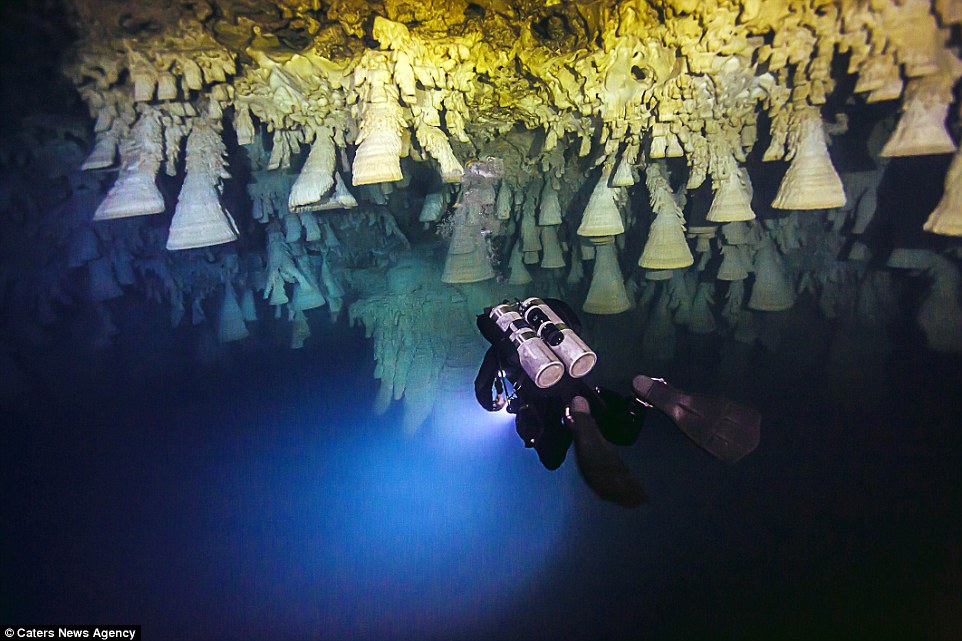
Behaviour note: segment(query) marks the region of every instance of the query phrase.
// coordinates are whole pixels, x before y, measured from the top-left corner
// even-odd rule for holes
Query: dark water
[[[509,418],[476,410],[468,394],[412,438],[399,433],[400,411],[376,418],[368,412],[375,390],[368,344],[355,329],[326,326],[299,352],[230,345],[225,361],[204,367],[188,360],[189,331],[161,340],[161,327],[123,325],[122,344],[104,354],[69,348],[69,336],[34,363],[33,375],[46,387],[5,413],[2,447],[2,622],[141,623],[147,639],[623,638],[953,638],[961,622],[960,362],[898,347],[879,368],[827,373],[824,366],[834,327],[801,313],[787,323],[790,340],[779,355],[735,344],[723,346],[684,340],[676,362],[638,367],[695,389],[725,392],[756,405],[765,413],[761,447],[735,467],[721,464],[691,444],[663,418],[651,416],[637,445],[619,451],[647,485],[652,503],[632,512],[597,501],[581,482],[571,459],[557,473],[546,472],[515,435]],[[595,334],[632,322],[628,315],[592,322]]]

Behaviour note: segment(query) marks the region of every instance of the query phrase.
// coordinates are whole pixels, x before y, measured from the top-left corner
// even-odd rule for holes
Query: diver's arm
[[[493,319],[486,313],[477,316],[476,320],[476,324],[481,334],[490,344],[495,345],[503,340],[504,336]]]
[[[496,348],[492,346],[486,352],[475,381],[475,389],[476,399],[479,404],[488,411],[498,411],[504,404],[499,405],[492,394],[492,388],[499,374],[500,366]]]

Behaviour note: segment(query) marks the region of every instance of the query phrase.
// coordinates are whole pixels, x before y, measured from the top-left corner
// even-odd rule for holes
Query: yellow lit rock
[[[165,207],[164,199],[156,185],[155,178],[163,158],[160,115],[156,110],[147,108],[142,113],[122,145],[121,153],[122,161],[121,170],[113,186],[94,214],[94,220],[104,220],[159,213],[164,211]]]
[[[956,153],[948,171],[945,182],[945,190],[943,196],[935,210],[929,216],[924,226],[924,230],[941,235],[962,237],[962,155]]]
[[[953,104],[962,70],[957,51],[962,5],[956,0],[609,0],[548,1],[512,0],[330,0],[222,0],[132,3],[121,0],[66,0],[79,41],[63,70],[87,105],[96,137],[83,168],[103,171],[120,163],[120,175],[97,218],[160,208],[152,181],[160,162],[170,176],[183,176],[183,145],[187,139],[189,169],[181,191],[184,200],[219,216],[220,159],[200,183],[194,127],[214,147],[225,126],[250,155],[263,139],[271,150],[251,181],[271,195],[255,204],[255,219],[268,224],[285,207],[298,213],[356,206],[347,184],[365,186],[357,195],[387,207],[424,175],[418,163],[432,164],[448,194],[457,190],[469,160],[495,157],[505,166],[489,216],[504,226],[486,232],[512,234],[506,246],[520,239],[519,260],[558,264],[552,233],[575,235],[570,215],[585,207],[577,234],[590,238],[618,236],[631,245],[640,236],[630,233],[647,212],[638,210],[646,188],[632,175],[664,157],[688,170],[675,176],[691,191],[710,179],[715,195],[710,221],[752,220],[751,187],[740,169],[762,152],[764,161],[791,161],[772,206],[788,210],[833,209],[845,204],[845,192],[828,153],[824,124],[848,103],[889,102],[902,114],[882,156],[955,152]],[[628,247],[649,266],[690,261],[679,242],[685,220],[663,215],[664,201],[652,228],[650,248]],[[943,200],[925,227],[937,233],[956,234],[958,162],[955,158]],[[154,111],[162,153],[136,151],[131,141],[145,140],[141,116]],[[487,276],[480,263],[451,265],[455,271]],[[439,202],[432,198],[424,222],[436,222]],[[747,261],[725,254],[732,275]],[[655,260],[670,238],[673,260]],[[291,175],[287,182],[263,175],[268,170]]]

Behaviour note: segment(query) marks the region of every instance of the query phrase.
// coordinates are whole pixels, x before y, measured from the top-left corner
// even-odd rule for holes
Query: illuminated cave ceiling
[[[812,294],[828,317],[854,314],[867,289],[883,291],[888,274],[867,269],[873,249],[854,241],[871,222],[886,158],[954,153],[943,197],[918,234],[962,237],[962,164],[949,129],[957,126],[961,1],[695,1],[423,0],[419,1],[74,1],[68,4],[78,39],[63,68],[90,110],[96,139],[73,185],[94,207],[66,238],[71,268],[88,267],[92,301],[103,303],[132,286],[171,304],[175,326],[190,309],[196,324],[208,297],[219,301],[221,341],[247,336],[242,319],[256,318],[253,291],[291,320],[293,347],[310,335],[304,311],[326,304],[336,315],[346,299],[369,330],[392,324],[396,336],[375,332],[381,380],[400,363],[406,372],[382,396],[402,398],[408,371],[436,377],[450,349],[431,345],[430,331],[412,321],[425,301],[465,308],[464,295],[442,285],[487,281],[500,274],[508,286],[522,287],[534,277],[541,291],[575,298],[586,313],[613,314],[647,304],[651,349],[667,356],[664,338],[674,323],[695,332],[727,331],[750,342],[752,313],[788,310],[799,293]],[[936,349],[962,350],[955,332],[959,308],[957,246],[892,253],[888,266],[930,270],[937,313],[919,309],[919,321]],[[847,105],[899,104],[897,125],[880,120],[867,144],[876,169],[837,174],[826,145],[848,128]],[[410,251],[406,233],[418,220],[450,239],[443,271],[425,279],[426,253]],[[223,191],[237,161],[227,149],[237,141],[246,157],[252,225],[232,217]],[[748,167],[752,153],[780,173],[774,200],[759,204]],[[116,219],[144,220],[174,214],[162,227],[118,227]],[[179,184],[176,204],[157,188],[163,171]],[[360,271],[369,265],[391,269],[390,287]],[[389,324],[378,309],[403,309]],[[220,248],[201,257],[189,250],[202,247]]]
[[[950,25],[962,19],[959,2],[760,2],[411,2],[372,2],[227,2],[77,3],[81,39],[76,63],[67,71],[89,104],[103,144],[127,139],[140,111],[155,111],[172,122],[192,118],[199,107],[216,116],[231,106],[239,142],[247,144],[259,125],[274,133],[271,166],[288,167],[292,149],[332,135],[339,148],[367,150],[360,177],[355,159],[353,184],[392,182],[402,175],[388,156],[433,157],[447,182],[459,181],[459,161],[499,151],[496,143],[516,126],[546,134],[541,149],[527,157],[547,173],[564,174],[564,145],[602,165],[684,155],[691,170],[688,187],[697,187],[708,173],[718,186],[754,146],[761,111],[771,119],[771,141],[764,159],[791,158],[834,89],[833,62],[845,58],[848,73],[858,77],[854,90],[868,102],[901,99],[905,117],[883,156],[943,153],[955,148],[943,125],[962,66],[949,46]],[[508,171],[512,187],[523,188],[532,171]],[[804,198],[784,208],[813,208]]]

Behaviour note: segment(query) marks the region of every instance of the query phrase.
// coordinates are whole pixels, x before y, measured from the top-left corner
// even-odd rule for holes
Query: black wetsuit
[[[494,400],[492,389],[502,370],[516,392],[516,399],[509,405],[509,411],[516,414],[516,429],[527,447],[534,447],[545,467],[553,471],[563,463],[572,440],[571,432],[563,421],[564,411],[569,401],[575,396],[582,396],[592,401],[598,398],[596,391],[580,379],[573,378],[566,373],[556,384],[546,389],[539,388],[523,370],[516,349],[486,312],[477,317],[477,325],[482,334],[492,345],[486,353],[475,381],[475,392],[478,403],[488,411],[496,411],[502,408]],[[565,302],[555,299],[542,299],[576,333],[580,333],[581,325],[576,313]]]
[[[535,448],[543,465],[550,470],[558,469],[574,439],[579,469],[585,481],[599,497],[626,507],[636,507],[646,500],[644,489],[609,445],[630,445],[636,442],[648,407],[654,407],[664,413],[695,443],[721,460],[735,462],[756,448],[761,417],[757,410],[722,397],[690,393],[671,387],[662,379],[639,375],[632,382],[634,396],[627,398],[609,390],[590,386],[581,378],[573,378],[566,372],[553,386],[539,388],[523,369],[515,346],[489,315],[490,308],[477,317],[478,328],[491,345],[486,353],[475,381],[475,392],[478,403],[488,411],[502,410],[509,392],[503,379],[514,389],[507,410],[516,415],[516,429],[526,446]],[[568,305],[558,299],[542,299],[576,335],[582,329],[578,317]]]

